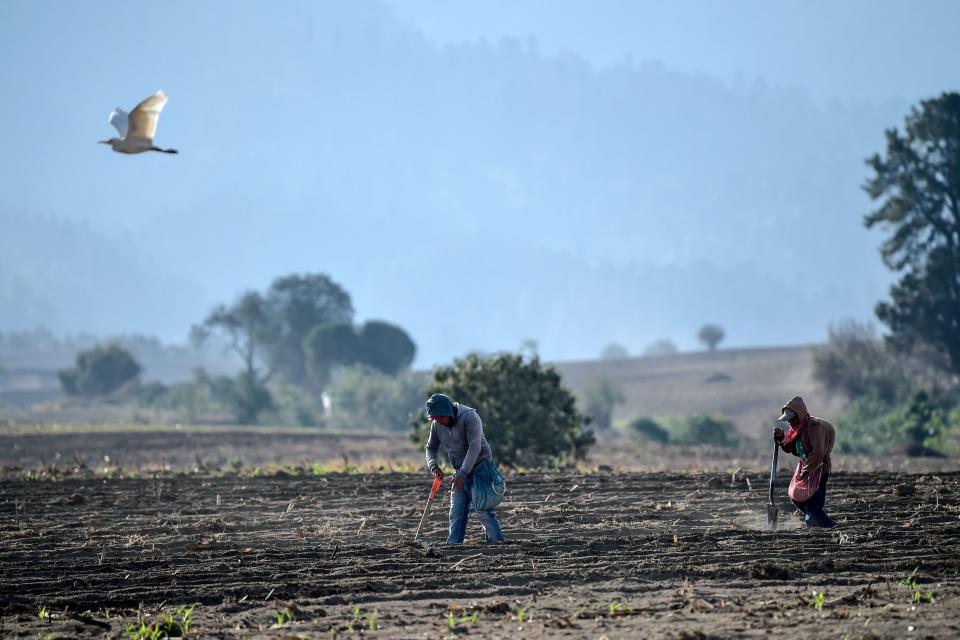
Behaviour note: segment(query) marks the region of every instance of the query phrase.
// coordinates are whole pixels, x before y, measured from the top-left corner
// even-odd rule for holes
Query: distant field
[[[735,349],[616,360],[597,360],[551,363],[561,374],[565,384],[575,390],[583,389],[596,379],[607,379],[619,385],[626,397],[626,403],[616,408],[615,419],[626,420],[642,415],[655,416],[667,413],[720,412],[731,418],[743,435],[756,436],[773,419],[782,403],[795,394],[803,395],[814,413],[829,418],[838,416],[846,401],[820,388],[812,377],[814,346]],[[150,410],[114,403],[67,401],[59,389],[54,372],[39,368],[25,369],[7,368],[0,385],[0,420],[55,422],[111,423],[164,421],[163,416]],[[38,362],[37,367],[50,363]]]
[[[86,424],[0,423],[0,473],[18,474],[24,471],[52,466],[68,472],[81,460],[90,468],[107,474],[112,470],[152,472],[161,468],[176,472],[221,470],[225,471],[286,468],[309,474],[312,465],[318,464],[326,468],[341,469],[345,467],[415,469],[423,467],[423,449],[412,442],[406,433],[338,433],[312,428],[135,425],[123,424]],[[605,465],[621,471],[648,472],[677,471],[712,471],[729,473],[742,468],[740,476],[762,484],[768,472],[770,451],[766,442],[747,443],[735,449],[641,444],[628,439],[603,436],[579,467],[584,472]],[[847,471],[936,472],[960,469],[960,460],[953,458],[910,458],[902,456],[854,456],[834,453],[834,468]],[[793,465],[789,456],[781,456],[780,469],[785,471]],[[490,429],[490,438],[496,439],[495,430]]]
[[[607,379],[619,385],[627,400],[615,410],[615,419],[631,419],[637,416],[655,416],[668,413],[721,412],[733,420],[742,434],[756,437],[775,419],[782,404],[796,393],[803,396],[814,414],[830,419],[838,415],[846,404],[844,398],[826,393],[812,378],[814,346],[735,349],[639,358],[555,363],[565,383],[573,389],[582,389],[597,379]]]

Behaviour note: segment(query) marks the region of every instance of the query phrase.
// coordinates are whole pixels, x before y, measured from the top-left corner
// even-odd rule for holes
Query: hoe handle
[[[432,500],[434,498],[441,487],[443,479],[441,476],[435,476],[434,480],[432,484],[428,500]]]
[[[771,464],[769,490],[769,504],[774,504],[774,489],[777,471],[778,453],[779,449],[778,444],[774,438],[773,440],[773,447]]]
[[[415,535],[414,542],[418,541],[423,527],[428,517],[431,504],[442,484],[442,477],[436,476],[433,482],[423,514]]]

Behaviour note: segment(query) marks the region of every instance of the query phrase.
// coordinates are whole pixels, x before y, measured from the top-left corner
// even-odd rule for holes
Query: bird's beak
[[[101,140],[96,142],[103,144],[110,144],[109,140]]]

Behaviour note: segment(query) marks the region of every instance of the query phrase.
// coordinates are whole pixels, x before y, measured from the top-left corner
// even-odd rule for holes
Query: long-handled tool
[[[778,452],[779,448],[776,439],[773,437],[773,447],[770,476],[769,489],[769,496],[767,508],[767,516],[768,528],[775,529],[777,525],[778,513],[778,509],[774,501],[774,489],[777,472]]]
[[[414,542],[418,542],[423,527],[428,517],[432,502],[440,488],[442,484],[443,478],[440,476],[436,476],[433,482],[423,514],[415,535]]]

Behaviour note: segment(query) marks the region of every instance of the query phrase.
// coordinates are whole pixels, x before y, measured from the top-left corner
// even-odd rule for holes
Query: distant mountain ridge
[[[190,5],[192,21],[165,5],[152,12],[158,28],[175,29],[184,45],[153,62],[156,75],[173,79],[162,134],[190,142],[175,159],[97,157],[77,139],[44,160],[60,185],[44,214],[85,220],[116,237],[127,229],[136,243],[135,256],[108,248],[81,226],[68,233],[99,248],[81,261],[38,247],[41,260],[24,251],[2,259],[4,326],[17,329],[52,314],[59,331],[143,332],[178,341],[210,307],[290,272],[326,272],[351,292],[359,317],[382,317],[408,328],[419,346],[417,366],[431,366],[471,350],[513,349],[525,338],[535,338],[549,359],[588,357],[615,340],[637,353],[656,338],[670,337],[683,347],[694,346],[693,334],[704,321],[724,324],[730,345],[814,342],[832,319],[869,316],[890,279],[875,252],[879,239],[862,229],[864,157],[882,147],[884,129],[899,124],[909,105],[898,103],[818,106],[802,94],[761,82],[734,85],[644,62],[596,68],[574,53],[543,55],[532,38],[436,46],[378,2],[299,3],[257,22],[214,3]],[[102,27],[122,31],[133,17],[111,11]],[[140,75],[137,60],[119,60],[111,75]],[[73,64],[94,64],[83,47],[58,74],[69,76]],[[446,291],[451,304],[435,305],[436,290]],[[219,107],[242,86],[245,99]],[[35,227],[37,234],[57,233],[51,225]]]
[[[162,332],[175,314],[189,315],[191,309],[196,309],[197,287],[188,281],[163,273],[133,247],[109,237],[86,224],[49,217],[14,213],[0,209],[0,331],[22,330],[44,327],[56,333],[103,333]]]

